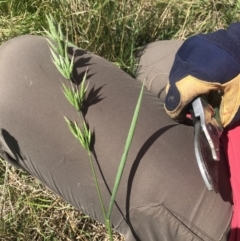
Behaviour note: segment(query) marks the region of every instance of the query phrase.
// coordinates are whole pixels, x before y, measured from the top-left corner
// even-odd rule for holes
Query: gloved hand
[[[200,34],[189,38],[185,41],[176,54],[174,63],[171,70],[169,78],[169,82],[166,89],[167,93],[165,100],[165,108],[170,117],[178,121],[182,121],[186,117],[191,101],[195,98],[204,95],[208,95],[211,90],[220,90],[222,93],[222,97],[220,107],[220,117],[224,127],[240,121],[240,113],[239,109],[240,105],[240,23],[235,23],[230,25],[227,30],[219,30],[213,33],[207,34]]]

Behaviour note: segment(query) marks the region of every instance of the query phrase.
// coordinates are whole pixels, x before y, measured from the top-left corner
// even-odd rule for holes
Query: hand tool
[[[218,112],[219,108],[213,108],[204,97],[197,97],[192,103],[192,109],[193,107],[192,116],[194,127],[195,134],[194,140],[194,144],[195,154],[199,169],[203,179],[208,189],[209,190],[213,190],[218,193],[218,168],[220,157],[220,139],[223,129],[220,120]]]

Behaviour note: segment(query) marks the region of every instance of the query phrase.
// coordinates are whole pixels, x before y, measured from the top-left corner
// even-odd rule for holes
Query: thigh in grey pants
[[[180,42],[167,42],[150,43],[146,48],[140,60],[139,80],[146,78],[147,88],[144,93],[139,119],[113,211],[111,222],[115,229],[124,235],[127,241],[139,240],[143,241],[200,240],[212,241],[219,240],[227,240],[231,215],[231,191],[224,153],[221,157],[221,174],[220,193],[216,194],[207,190],[200,175],[195,159],[193,144],[193,127],[175,123],[166,115],[161,97],[174,54]],[[62,116],[78,119],[75,109],[66,101],[62,91],[62,83],[66,82],[52,63],[46,38],[34,36],[22,36],[8,41],[0,47],[0,91],[1,155],[12,164],[25,170],[38,179],[50,189],[75,207],[99,221],[104,222],[96,191],[87,154],[70,132]],[[118,166],[142,83],[135,80],[109,62],[98,56],[77,49],[74,68],[74,75],[80,81],[87,68],[90,94],[86,118],[95,135],[94,146],[97,162],[96,167],[105,205],[107,206],[110,198],[109,190],[113,185]]]

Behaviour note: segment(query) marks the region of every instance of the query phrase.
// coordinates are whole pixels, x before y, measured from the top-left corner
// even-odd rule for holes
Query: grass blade
[[[124,150],[117,173],[111,197],[107,214],[107,219],[110,219],[112,211],[113,206],[115,199],[119,186],[126,162],[128,153],[132,142],[136,126],[142,100],[143,93],[144,87],[144,83],[143,83],[136,107],[134,113],[131,124],[128,134]]]

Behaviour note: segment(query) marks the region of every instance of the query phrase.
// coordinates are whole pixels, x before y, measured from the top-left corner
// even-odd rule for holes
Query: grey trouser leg
[[[175,54],[179,48],[182,44],[182,40],[165,40],[163,41],[159,41],[151,43],[147,45],[143,48],[139,54],[139,67],[137,73],[137,79],[141,81],[145,81],[146,88],[154,94],[158,96],[161,101],[164,101],[166,95],[165,88],[167,84],[169,75],[175,56]]]
[[[207,191],[199,172],[195,159],[193,144],[193,129],[189,126],[177,124],[166,115],[161,101],[149,91],[145,90],[137,127],[122,179],[111,219],[114,228],[125,236],[126,241],[140,240],[145,241],[227,240],[227,233],[231,217],[231,190],[223,154],[221,159],[220,186],[220,194]],[[67,83],[56,69],[51,60],[46,38],[34,36],[22,36],[9,41],[0,47],[0,98],[1,154],[12,163],[26,170],[38,179],[53,191],[78,209],[98,220],[104,222],[96,191],[87,154],[70,132],[62,116],[78,120],[78,116],[73,108],[64,97],[61,82]],[[95,135],[94,149],[97,161],[96,167],[105,206],[109,203],[110,196],[108,188],[112,188],[134,110],[140,91],[141,83],[135,80],[109,62],[98,56],[78,50],[74,68],[74,75],[80,82],[84,71],[88,70],[89,89],[88,106],[86,113],[86,118]]]

